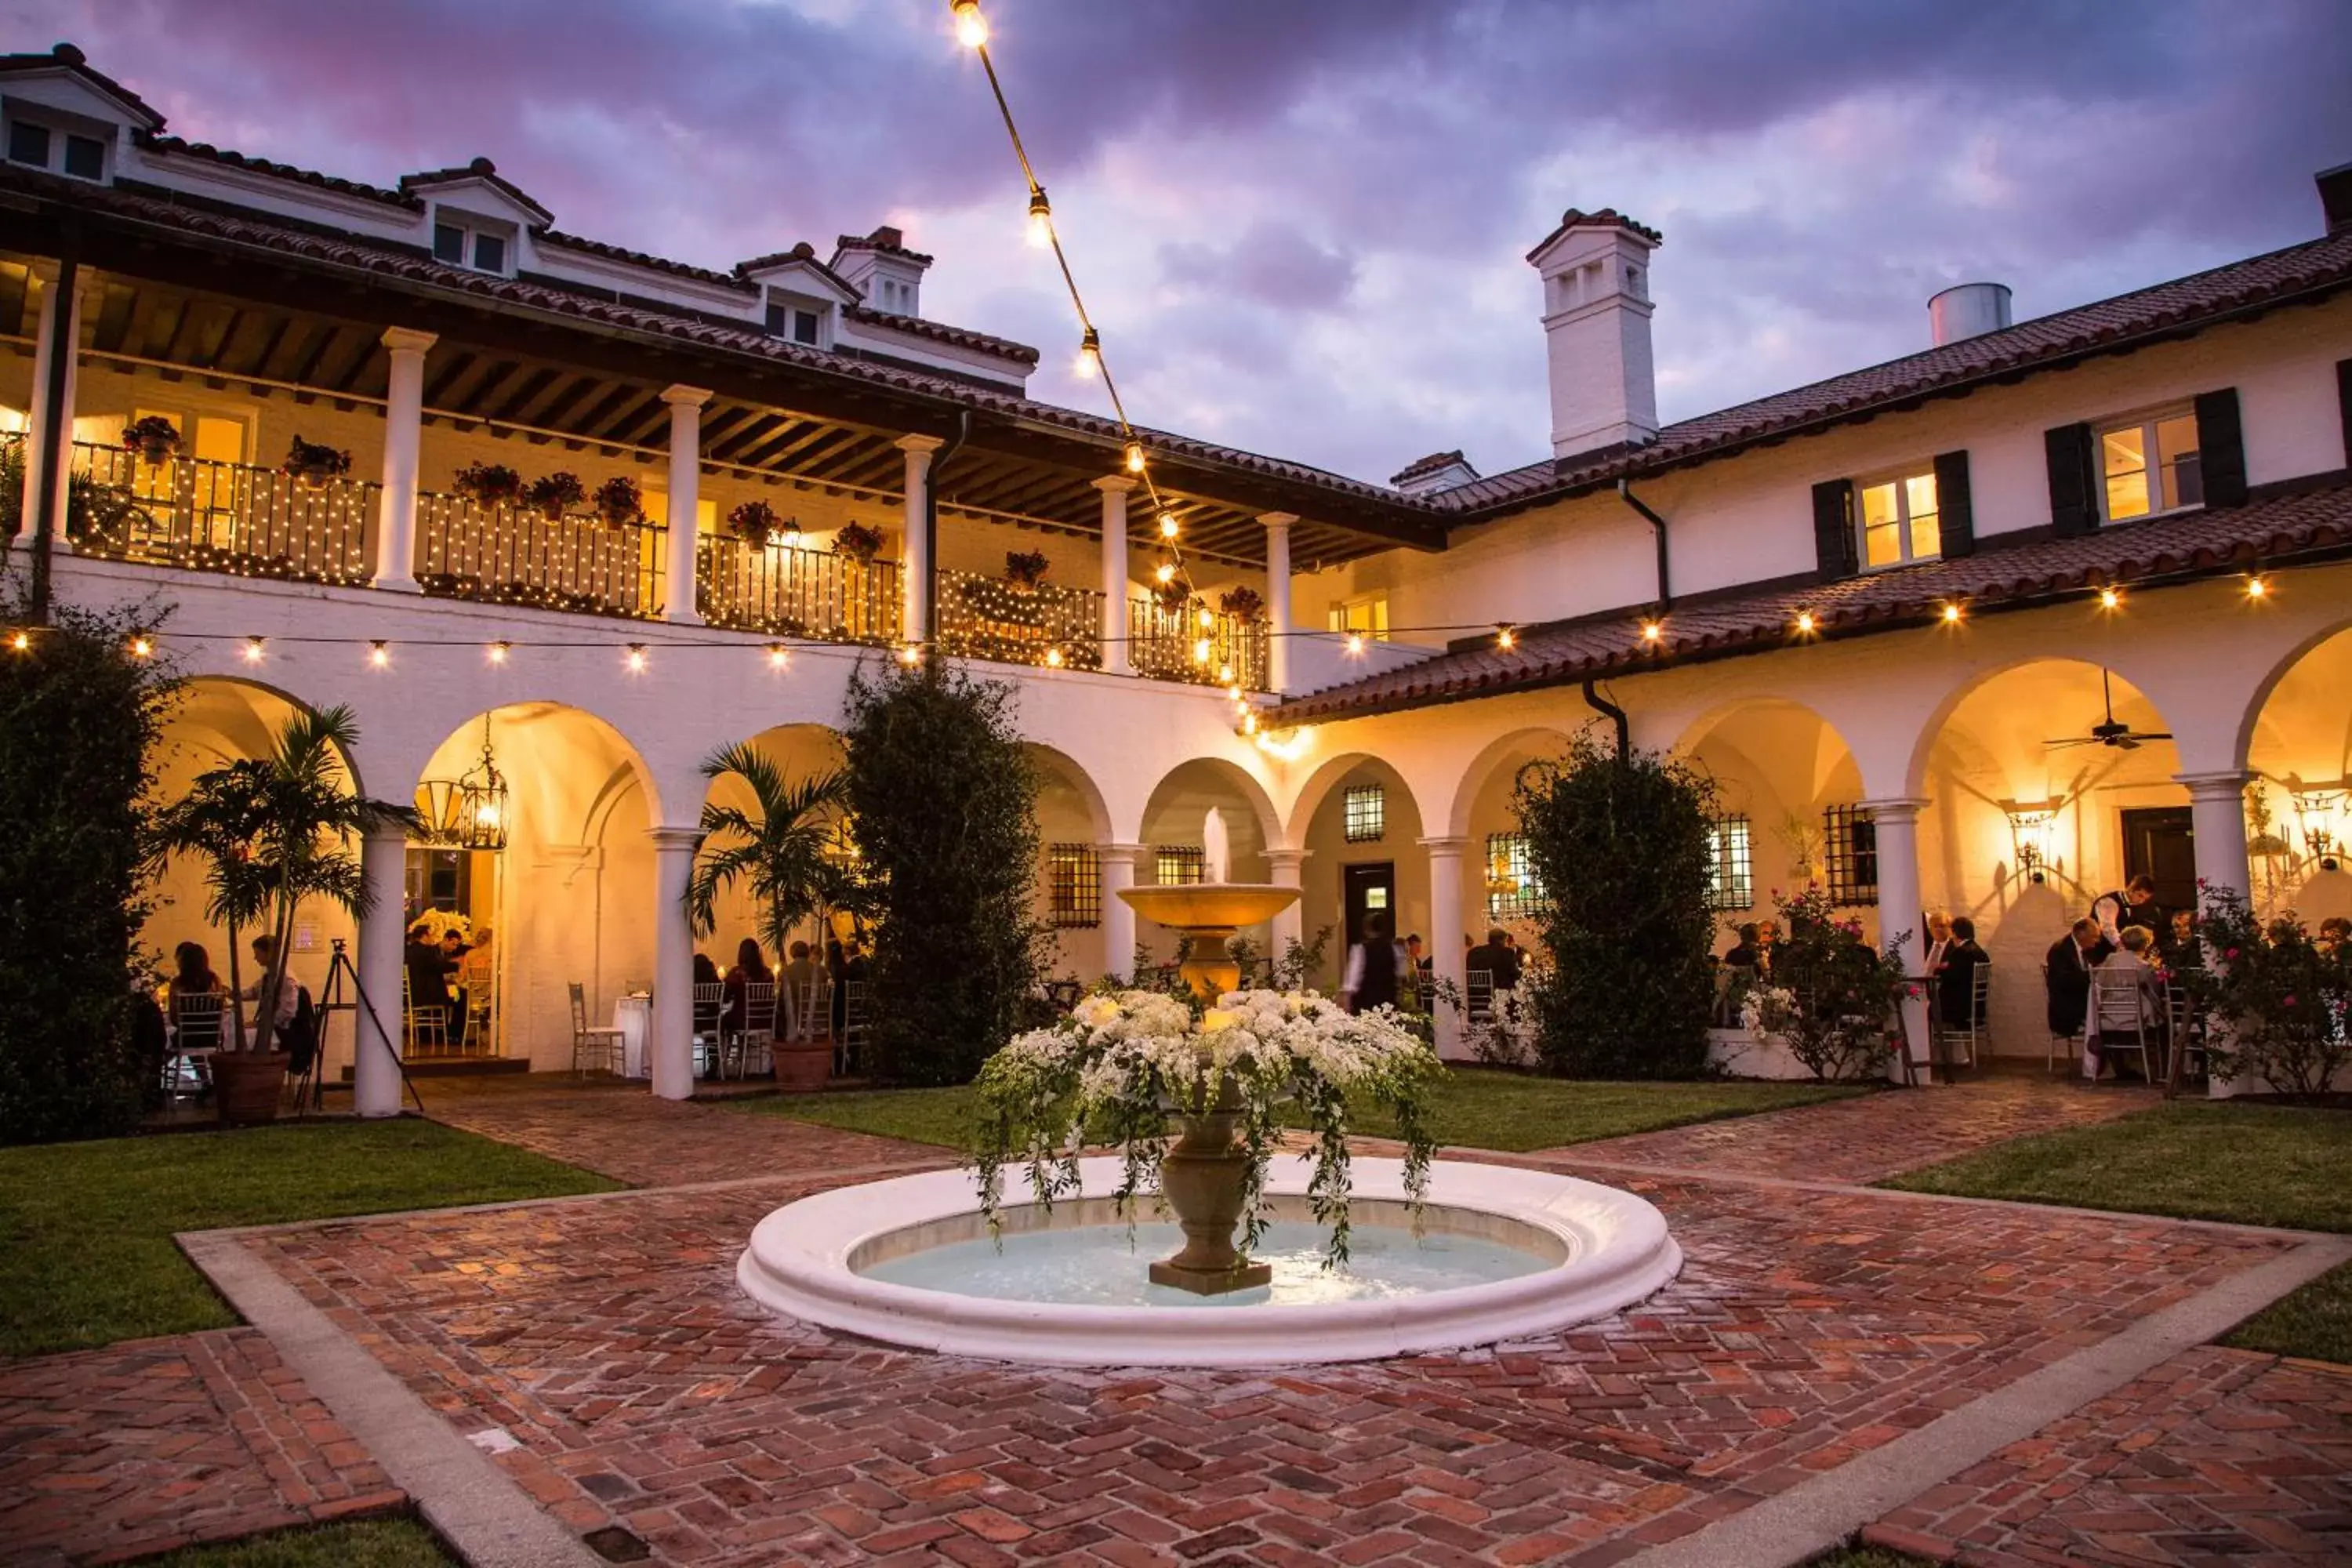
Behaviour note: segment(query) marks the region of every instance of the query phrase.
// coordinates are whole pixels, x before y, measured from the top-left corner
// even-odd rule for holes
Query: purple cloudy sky
[[[1521,258],[1567,206],[1617,206],[1665,231],[1654,278],[1662,415],[1679,418],[1924,347],[1927,295],[1954,280],[2008,281],[2021,319],[2316,235],[2314,171],[2352,159],[2352,3],[2328,0],[989,0],[998,62],[1137,420],[1380,479],[1428,450],[1460,446],[1487,472],[1549,454],[1537,282]],[[1043,347],[1038,395],[1095,407],[1101,394],[1066,374],[1075,334],[1046,259],[1020,243],[1024,192],[975,62],[951,42],[943,0],[0,0],[11,48],[73,39],[191,138],[374,183],[486,153],[574,232],[709,266],[894,221],[936,255],[925,313]]]

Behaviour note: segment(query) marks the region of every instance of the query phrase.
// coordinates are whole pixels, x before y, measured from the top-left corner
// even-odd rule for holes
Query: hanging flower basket
[[[623,528],[641,522],[644,517],[642,490],[634,479],[623,474],[605,480],[593,492],[593,504],[599,518],[611,527]],[[686,526],[693,526],[690,519],[686,521]]]
[[[1008,552],[1005,560],[1005,577],[1012,584],[1033,590],[1039,586],[1050,573],[1051,563],[1043,552]]]
[[[149,464],[159,467],[177,456],[183,445],[183,437],[176,425],[166,416],[152,414],[126,426],[122,432],[121,444],[125,448],[136,450]]]
[[[579,506],[586,500],[587,493],[580,479],[571,471],[557,471],[531,482],[522,494],[524,503],[551,522],[561,521],[569,508]]]
[[[763,500],[754,500],[739,504],[730,510],[727,520],[730,530],[740,539],[755,548],[765,548],[772,535],[783,528],[784,524],[772,506]]]
[[[1189,584],[1179,578],[1167,583],[1156,584],[1152,590],[1153,598],[1160,609],[1171,614],[1181,614],[1188,609],[1192,602],[1192,589]]]
[[[311,489],[321,489],[333,479],[348,474],[352,466],[351,453],[325,444],[309,442],[298,435],[292,438],[289,456],[281,466],[283,471],[298,479]]]
[[[853,521],[843,526],[835,536],[833,548],[835,552],[848,557],[862,564],[871,564],[877,558],[884,542],[882,533],[877,529]]]
[[[452,484],[456,493],[485,507],[513,504],[523,493],[524,483],[518,471],[508,466],[476,462],[459,470]]]
[[[1219,606],[1225,615],[1243,621],[1255,621],[1265,612],[1265,601],[1255,590],[1244,584],[1227,591],[1220,597]]]

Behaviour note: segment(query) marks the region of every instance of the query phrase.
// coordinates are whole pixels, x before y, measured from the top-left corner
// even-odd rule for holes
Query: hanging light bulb
[[[1795,619],[1795,628],[1800,635],[1811,635],[1815,631],[1817,623],[1813,613],[1808,610],[1799,612]]]
[[[1212,647],[1210,639],[1203,638],[1195,640],[1192,649],[1192,659],[1195,664],[1205,665],[1211,656]]]
[[[1179,520],[1171,510],[1160,513],[1157,523],[1162,539],[1172,541],[1178,537],[1180,531]]]
[[[1941,618],[1946,625],[1956,625],[1963,619],[1963,612],[1959,604],[1948,602],[1942,608]]]
[[[1129,440],[1125,447],[1125,465],[1129,472],[1141,474],[1147,466],[1146,453],[1140,442]]]
[[[1162,561],[1155,569],[1154,575],[1157,582],[1163,585],[1172,583],[1176,575],[1176,567],[1172,562]]]
[[[142,634],[134,636],[130,642],[129,650],[133,658],[144,659],[152,657],[153,650],[153,644],[148,637]]]
[[[1057,646],[1048,648],[1045,658],[1045,663],[1049,668],[1059,668],[1064,667],[1066,660],[1061,648]]]
[[[1642,640],[1646,644],[1654,645],[1661,641],[1664,636],[1662,624],[1654,620],[1644,621],[1641,629]]]
[[[1028,243],[1034,247],[1045,248],[1050,246],[1053,238],[1052,212],[1046,194],[1043,186],[1034,186],[1029,202],[1026,233]]]
[[[501,666],[507,662],[511,647],[511,644],[504,640],[499,640],[489,644],[487,652],[489,663],[495,666]]]
[[[627,647],[625,659],[625,666],[632,674],[643,674],[647,667],[647,653],[644,644],[629,644]]]
[[[1499,628],[1497,638],[1497,647],[1504,651],[1509,651],[1516,647],[1516,634],[1513,628],[1507,626]]]
[[[243,652],[244,660],[249,664],[257,664],[262,661],[266,651],[267,638],[259,636],[247,637]]]
[[[1098,377],[1102,372],[1101,346],[1098,331],[1091,325],[1085,329],[1076,365],[1076,374],[1082,378],[1090,379]]]
[[[2112,586],[2101,588],[2098,600],[2103,610],[2113,611],[2120,607],[2123,598],[2121,591]]]
[[[767,661],[772,670],[781,671],[787,669],[789,663],[789,650],[783,643],[771,643],[767,649]]]
[[[372,640],[368,658],[371,668],[381,669],[388,668],[390,661],[389,648],[386,641]]]
[[[1205,630],[1213,628],[1215,623],[1213,614],[1204,606],[1198,611],[1198,620],[1200,626]]]
[[[919,646],[909,643],[901,647],[899,657],[902,663],[910,667],[919,663],[920,655]]]
[[[1346,640],[1346,651],[1352,656],[1361,656],[1365,650],[1365,639],[1361,634],[1350,632]]]
[[[1254,711],[1244,716],[1244,731],[1245,735],[1255,736],[1259,728],[1259,720]]]
[[[13,633],[9,640],[9,645],[12,650],[18,653],[24,653],[29,651],[32,640],[27,631],[20,629]]]
[[[2245,591],[2249,599],[2258,601],[2265,598],[2269,591],[2265,578],[2258,574],[2249,576]]]
[[[990,38],[989,26],[977,0],[951,0],[951,8],[958,39],[965,47],[975,49],[984,48]]]
[[[1219,678],[1220,681],[1237,691],[1237,684],[1234,672],[1231,666],[1227,665],[1221,668]]]

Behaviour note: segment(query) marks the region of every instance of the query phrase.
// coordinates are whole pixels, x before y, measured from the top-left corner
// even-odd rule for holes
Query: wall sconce
[[[2291,775],[2288,781],[2292,802],[2304,844],[2322,871],[2336,871],[2340,865],[2341,837],[2337,830],[2337,818],[2349,793],[2345,780],[2328,784],[2307,785]]]
[[[2031,805],[2002,803],[2012,839],[2013,861],[2020,875],[2037,886],[2045,884],[2049,858],[2048,832],[2056,819],[2059,808],[2053,802]]]

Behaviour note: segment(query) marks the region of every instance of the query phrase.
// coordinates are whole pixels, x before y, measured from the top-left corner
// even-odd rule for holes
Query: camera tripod
[[[389,1055],[408,1096],[422,1114],[425,1109],[420,1094],[407,1072],[397,1046],[383,1024],[348,952],[345,938],[332,938],[330,969],[315,1009],[319,1019],[319,1037],[310,1063],[296,1085],[295,1104],[304,1114],[323,1109],[323,1076],[330,1022],[337,1013],[351,1013],[353,1020],[353,1067],[355,1082],[359,1058],[367,1046],[367,1025],[372,1025],[380,1047]],[[351,995],[347,1000],[343,987],[348,975]]]

